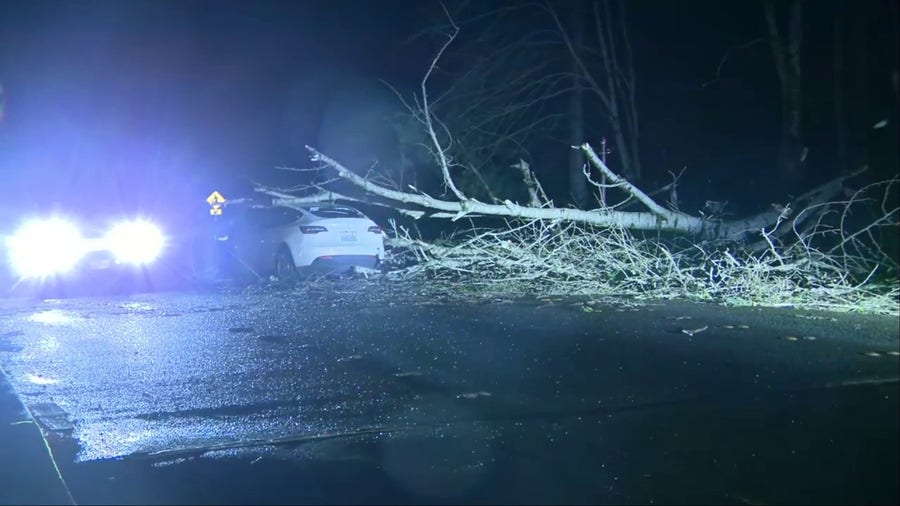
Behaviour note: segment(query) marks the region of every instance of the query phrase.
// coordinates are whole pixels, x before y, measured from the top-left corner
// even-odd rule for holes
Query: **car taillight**
[[[381,227],[377,226],[372,226],[368,228],[368,231],[373,233],[380,234],[382,233],[382,231]]]
[[[327,228],[320,226],[299,226],[301,233],[306,234],[315,234],[323,232],[327,232]]]

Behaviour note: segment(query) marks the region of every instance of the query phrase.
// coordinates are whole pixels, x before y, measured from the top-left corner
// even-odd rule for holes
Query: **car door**
[[[267,275],[271,273],[274,267],[275,255],[281,245],[285,243],[290,231],[294,229],[293,225],[300,217],[299,211],[290,208],[280,207],[262,207],[248,209],[232,232],[237,259],[246,267],[250,267],[257,273],[261,275]]]
[[[266,213],[263,242],[265,253],[262,259],[268,272],[274,268],[275,256],[279,249],[286,244],[290,246],[292,242],[291,237],[297,230],[296,226],[298,221],[302,215],[300,211],[290,208],[276,206],[266,209]]]
[[[234,259],[238,264],[239,268],[250,268],[260,274],[260,270],[268,266],[267,262],[270,246],[267,232],[269,223],[271,219],[269,215],[269,208],[249,208],[242,211],[240,217],[236,219],[229,233],[229,239],[233,247]]]

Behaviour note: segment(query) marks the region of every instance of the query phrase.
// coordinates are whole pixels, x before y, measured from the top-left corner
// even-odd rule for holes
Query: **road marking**
[[[7,381],[13,393],[25,411],[27,419],[17,423],[29,422],[34,423],[38,426],[39,433],[45,449],[46,450],[57,476],[65,491],[71,505],[78,506],[74,498],[68,485],[62,475],[58,464],[47,440],[46,434],[42,427],[35,422],[35,418],[31,410],[26,403],[23,402],[17,388],[11,381]],[[11,378],[2,367],[0,367],[0,374],[7,378]]]

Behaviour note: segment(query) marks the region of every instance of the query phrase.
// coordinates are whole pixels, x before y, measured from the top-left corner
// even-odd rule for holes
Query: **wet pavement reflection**
[[[436,301],[434,297],[346,296],[336,289],[329,294],[293,292],[142,295],[35,302],[7,300],[0,303],[0,367],[41,426],[76,501],[94,503],[281,503],[416,502],[643,503],[897,502],[898,461],[898,324],[894,318],[674,303],[624,303],[577,300]]]

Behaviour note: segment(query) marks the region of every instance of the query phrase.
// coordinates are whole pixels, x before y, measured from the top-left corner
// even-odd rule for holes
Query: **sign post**
[[[210,215],[217,216],[222,215],[222,206],[227,200],[222,194],[217,191],[213,191],[207,198],[206,200],[211,207],[210,210]]]
[[[216,270],[220,272],[222,262],[221,261],[222,254],[220,250],[220,244],[218,240],[220,235],[219,224],[219,218],[223,213],[223,206],[227,200],[219,191],[214,191],[205,199],[210,206],[209,214],[214,217],[213,232],[213,240],[211,244],[212,252],[212,261]]]

